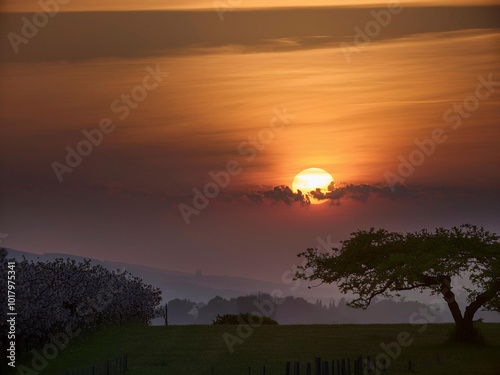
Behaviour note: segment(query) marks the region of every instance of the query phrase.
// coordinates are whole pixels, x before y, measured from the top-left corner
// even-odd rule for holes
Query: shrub
[[[262,325],[278,325],[277,321],[265,316],[256,315],[249,313],[244,314],[240,313],[241,314],[233,314],[217,315],[216,319],[211,323],[214,325],[228,325],[251,324],[256,324],[257,321]]]

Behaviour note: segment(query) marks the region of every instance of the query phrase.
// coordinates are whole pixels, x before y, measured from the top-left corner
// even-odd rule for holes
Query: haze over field
[[[258,299],[264,301],[272,295],[286,297],[284,304],[278,304],[274,318],[281,324],[367,324],[408,323],[413,313],[421,308],[427,309],[430,305],[436,310],[436,299],[426,294],[412,293],[403,293],[401,298],[388,299],[378,298],[366,311],[347,307],[345,303],[353,299],[353,295],[342,295],[335,286],[325,285],[309,289],[310,283],[302,281],[293,281],[290,273],[285,273],[282,282],[275,283],[252,279],[204,274],[200,269],[193,273],[187,273],[165,269],[133,265],[122,262],[113,262],[91,259],[92,265],[101,265],[110,270],[128,271],[133,275],[139,277],[145,282],[161,289],[164,303],[169,303],[169,324],[179,325],[190,324],[211,324],[218,314],[235,313],[245,313],[254,309],[254,301]],[[8,249],[8,257],[21,261],[25,258],[30,261],[51,262],[57,259],[69,259],[81,262],[86,258],[58,253],[48,253],[40,255]],[[459,280],[454,280],[453,284],[457,294],[457,300],[461,306],[466,306],[466,294]],[[495,312],[480,311],[475,318],[489,322],[500,322],[500,316]],[[442,308],[436,316],[435,323],[453,322],[453,318],[448,310]],[[153,321],[153,325],[164,325],[164,319],[158,318]]]

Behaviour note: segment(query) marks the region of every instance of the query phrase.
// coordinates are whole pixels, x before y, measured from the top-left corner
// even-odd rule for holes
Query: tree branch
[[[451,284],[451,276],[440,276],[441,283],[440,290],[444,298],[447,303],[455,322],[459,327],[463,326],[464,321],[464,317],[463,317],[459,306],[456,300],[455,295],[452,291]]]
[[[367,300],[366,309],[370,304],[371,302],[376,296],[381,295],[386,292],[389,287],[391,283],[391,281],[389,281],[389,282],[385,284],[385,286],[377,291],[372,293],[366,300]],[[394,290],[395,291],[403,291],[416,289],[422,287],[428,286],[428,284],[424,283],[420,283],[422,284],[416,284],[411,286],[405,287],[400,287]]]
[[[466,307],[464,317],[465,320],[472,320],[474,315],[480,307],[486,303],[493,298],[495,297],[496,291],[492,289],[490,289],[478,295],[476,299]]]

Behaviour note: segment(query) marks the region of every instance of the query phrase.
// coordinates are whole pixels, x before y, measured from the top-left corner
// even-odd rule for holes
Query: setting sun
[[[314,190],[319,189],[323,192],[327,192],[329,186],[334,180],[330,174],[322,169],[318,168],[310,168],[303,171],[296,175],[293,181],[292,186],[294,192],[300,191],[305,194],[309,194],[309,192]],[[311,197],[311,203],[316,204],[324,202]]]

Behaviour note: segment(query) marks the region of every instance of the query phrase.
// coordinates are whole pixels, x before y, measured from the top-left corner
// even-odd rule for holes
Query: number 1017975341
[[[8,298],[8,315],[14,315],[15,313],[16,296],[15,291],[16,284],[15,281],[16,277],[16,273],[15,269],[16,263],[14,262],[8,262],[7,290]]]

